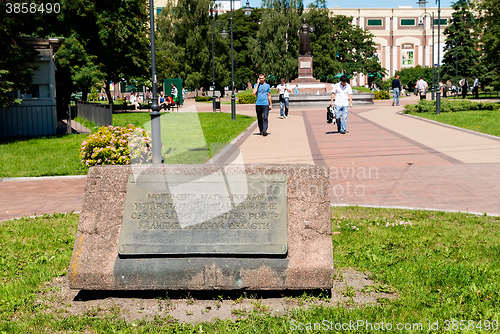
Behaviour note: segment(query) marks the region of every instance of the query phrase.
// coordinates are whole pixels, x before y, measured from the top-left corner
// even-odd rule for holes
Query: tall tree
[[[458,66],[458,80],[464,76],[471,77],[475,75],[478,76],[483,73],[480,59],[481,53],[478,49],[478,25],[470,8],[470,4],[469,0],[460,0],[452,5],[454,12],[452,13],[451,24],[445,28],[444,33],[446,36],[446,50],[444,54],[443,61],[440,71],[444,80],[450,79],[455,85],[456,66]]]
[[[163,73],[177,77],[182,78],[186,87],[191,88],[207,87],[211,85],[212,79],[211,34],[211,18],[209,14],[212,2],[208,0],[179,0],[176,5],[170,4],[163,9],[158,19],[158,52],[163,53],[174,69],[167,71],[162,69]],[[227,83],[227,73],[222,63],[226,59],[220,59],[228,53],[224,52],[216,58],[215,66],[218,82]],[[225,44],[219,34],[215,34],[216,49],[225,49]]]
[[[303,4],[302,0],[264,0],[263,3],[265,9],[262,15],[262,20],[255,38],[249,38],[249,45],[252,51],[251,60],[255,64],[256,72],[266,74],[268,82],[273,85],[279,83],[281,76],[288,80],[296,78],[298,74],[298,62],[299,40],[297,36],[297,31],[300,25],[300,18],[303,12]]]
[[[351,77],[355,73],[361,73],[365,74],[369,73],[380,72],[385,73],[385,70],[382,68],[376,55],[376,47],[373,38],[375,36],[368,31],[352,24],[352,17],[341,15],[337,15],[332,18],[332,22],[334,27],[334,31],[332,39],[333,48],[336,53],[337,60],[341,63],[343,73]]]
[[[64,22],[68,36],[74,36],[68,41],[74,44],[71,47],[77,52],[82,52],[83,59],[74,59],[63,65],[72,67],[74,78],[79,76],[82,84],[86,79],[89,84],[93,81],[88,81],[88,75],[92,73],[99,74],[101,71],[104,78],[105,89],[109,102],[113,102],[110,90],[110,82],[119,82],[123,78],[147,75],[149,60],[148,40],[147,35],[149,14],[147,3],[142,0],[74,0],[65,2],[61,11],[61,17]],[[61,53],[66,52],[68,48],[60,48]],[[78,62],[83,62],[86,66],[79,66]],[[77,46],[76,39],[81,46]]]
[[[262,14],[264,10],[261,8],[255,8],[249,17],[246,16],[241,8],[233,12],[233,28],[234,52],[235,86],[239,89],[245,89],[247,84],[250,82],[252,84],[258,74],[256,71],[252,58],[252,50],[249,43],[251,38],[255,36],[259,30]],[[229,34],[229,23],[230,13],[226,13],[219,16],[219,20],[224,22]],[[230,72],[230,63],[228,63],[226,67]]]
[[[496,89],[500,89],[500,7],[497,0],[479,0],[475,2],[476,6],[476,12],[480,13],[479,22],[482,29],[480,40],[480,44],[482,48],[483,54],[481,59],[486,69],[485,72],[484,78],[482,78],[483,83],[493,85]]]

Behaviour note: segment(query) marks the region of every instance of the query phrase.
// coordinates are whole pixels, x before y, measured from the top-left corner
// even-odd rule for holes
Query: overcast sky
[[[400,6],[411,6],[414,8],[418,8],[417,0],[355,0],[345,1],[331,0],[327,0],[328,7],[333,9],[336,5],[340,8],[396,8]],[[457,0],[441,0],[441,7],[450,7]],[[259,0],[249,0],[250,6],[255,7],[259,7],[263,1]],[[436,2],[432,0],[428,0],[427,7],[437,7]],[[242,0],[242,6],[245,6],[247,0]],[[304,0],[305,5],[309,4],[312,1]]]

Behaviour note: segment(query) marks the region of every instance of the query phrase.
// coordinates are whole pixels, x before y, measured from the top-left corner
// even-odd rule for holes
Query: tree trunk
[[[111,105],[113,105],[114,102],[112,96],[111,97],[110,86],[110,80],[106,79],[105,84],[105,92],[107,96],[108,100],[108,103]]]

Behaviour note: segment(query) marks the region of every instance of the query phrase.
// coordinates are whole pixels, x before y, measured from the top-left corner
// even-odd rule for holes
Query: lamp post
[[[440,114],[440,95],[441,95],[439,82],[440,84],[440,20],[441,22],[440,15],[441,10],[440,7],[440,0],[435,0],[438,5],[438,34],[437,32],[438,38],[438,49],[437,60],[438,64],[437,77],[437,84],[439,89],[437,90],[436,95],[436,114]],[[425,8],[426,0],[418,0],[417,3],[421,8]]]
[[[154,0],[149,0],[150,14],[150,32],[151,48],[152,82],[152,88],[153,92],[151,110],[153,111],[150,113],[151,119],[152,145],[152,160],[153,164],[162,164],[161,147],[161,138],[160,111],[159,113],[160,108],[158,104],[157,91],[156,63],[155,54],[155,37],[154,26],[155,28],[154,19]]]
[[[421,19],[418,25],[419,29],[425,29],[425,28],[423,21],[421,20],[427,16],[431,18],[432,22],[432,80],[431,95],[431,99],[434,100],[435,98],[435,90],[434,61],[434,55],[435,57],[434,50],[434,44],[435,46],[434,39],[434,13],[430,14],[426,12],[424,12],[424,14],[420,17]]]
[[[455,82],[456,91],[458,91],[458,43],[456,39],[452,40],[453,44],[455,48],[456,54],[456,69],[455,78],[456,84]],[[447,50],[451,50],[452,49],[451,46],[449,46],[445,49]]]
[[[222,23],[219,21],[214,22],[213,11],[213,6],[211,7],[212,25],[212,72],[213,86],[212,84],[213,90],[213,100],[212,98],[213,104],[213,112],[216,112],[216,108],[215,89],[215,74],[214,53],[214,28],[216,23],[218,25]],[[222,30],[221,35],[224,39],[228,36],[224,28],[223,27],[223,32]]]
[[[232,91],[231,100],[231,113],[233,122],[236,118],[235,102],[234,83],[234,58],[233,35],[233,1],[235,0],[230,0],[230,24],[231,46],[231,87]],[[248,0],[247,1],[246,5],[243,10],[245,14],[246,17],[250,16],[251,12],[252,11],[250,6]]]

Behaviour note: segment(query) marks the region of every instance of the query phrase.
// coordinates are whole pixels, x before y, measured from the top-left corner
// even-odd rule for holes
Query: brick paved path
[[[420,208],[500,214],[500,163],[466,163],[406,137],[392,130],[379,125],[363,117],[363,113],[373,110],[374,106],[366,107],[355,107],[350,111],[347,126],[348,134],[344,135],[337,133],[336,127],[326,123],[324,110],[308,110],[303,112],[311,142],[317,144],[312,146],[312,153],[315,163],[325,163],[330,167],[331,185],[331,204],[336,205],[354,204],[358,205]],[[387,102],[377,104],[378,108],[394,108]],[[499,155],[500,151],[495,149],[488,153]],[[458,129],[456,136],[463,136]]]

